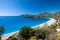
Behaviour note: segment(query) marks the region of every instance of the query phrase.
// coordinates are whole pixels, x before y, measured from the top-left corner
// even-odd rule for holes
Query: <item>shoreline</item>
[[[56,20],[52,18],[50,18],[50,20],[46,22],[38,25],[37,26],[33,26],[32,28],[36,28],[40,26],[40,27],[44,25],[46,23],[47,23],[48,27],[49,26],[57,22],[56,21]],[[18,31],[16,31],[14,32],[2,35],[2,40],[5,40],[11,36],[16,33],[18,33]]]
[[[56,20],[52,18],[49,18],[50,20],[41,24],[38,25],[31,28],[33,28],[42,27],[46,22],[48,26],[49,26],[57,22],[56,21]]]
[[[1,40],[5,40],[8,39],[8,38],[16,33],[18,33],[18,31],[14,31],[16,32],[12,32],[7,34],[3,34]]]

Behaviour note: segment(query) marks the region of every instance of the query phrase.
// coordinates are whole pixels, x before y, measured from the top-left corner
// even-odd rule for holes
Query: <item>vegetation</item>
[[[24,26],[24,28],[23,26],[19,32],[19,35],[23,37],[23,38],[27,40],[28,39],[32,36],[34,35],[34,30],[31,28],[27,26]]]
[[[40,18],[40,16],[39,15],[35,15],[27,14],[22,16],[24,16],[24,18]]]
[[[38,38],[40,39],[44,39],[43,40],[52,33],[54,32],[54,28],[48,27],[47,24],[43,24],[45,25],[43,26],[39,29],[35,30],[39,33],[39,34]],[[39,31],[37,31],[37,30],[38,30]]]
[[[18,39],[14,37],[10,37],[6,40],[18,40]]]
[[[20,35],[20,40],[27,40],[25,39],[21,36]]]
[[[19,32],[19,40],[38,40],[38,39],[43,39],[43,40],[53,40],[55,38],[55,33],[56,31],[55,30],[57,30],[55,29],[56,27],[55,25],[47,26],[47,24],[44,24],[42,27],[35,30],[35,29],[33,29],[27,26],[22,27]],[[10,37],[8,40],[14,40],[15,38],[14,37]],[[52,37],[51,37],[52,36]],[[52,38],[52,39],[51,39]],[[17,40],[17,39],[16,39]]]
[[[33,36],[29,39],[32,40],[37,40],[37,37],[35,36]]]
[[[57,35],[56,40],[60,40],[60,32],[59,31],[56,35],[56,37]]]
[[[22,15],[26,18],[37,18],[46,17],[53,18],[57,20],[60,20],[60,12],[52,13],[46,12],[42,12],[44,13],[39,13],[35,15],[31,14]]]
[[[1,40],[2,35],[4,32],[4,27],[2,26],[0,26],[0,40]]]
[[[60,16],[60,12],[52,13],[45,12],[43,13],[37,14],[41,17],[46,17],[53,18],[57,20],[60,20],[59,16],[60,18],[59,14]]]

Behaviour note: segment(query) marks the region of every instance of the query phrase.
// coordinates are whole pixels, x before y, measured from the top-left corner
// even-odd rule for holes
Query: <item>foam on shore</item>
[[[40,27],[42,26],[46,23],[47,23],[48,27],[49,26],[57,22],[56,21],[56,20],[52,18],[50,18],[50,20],[46,22],[38,25],[31,28]],[[4,34],[2,37],[2,40],[6,40],[7,39],[11,36],[16,33],[18,33],[18,31],[14,32],[8,34]]]

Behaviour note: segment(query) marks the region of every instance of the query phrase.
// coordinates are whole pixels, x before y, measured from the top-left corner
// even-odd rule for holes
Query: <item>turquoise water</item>
[[[41,24],[50,20],[49,18],[25,18],[22,16],[0,16],[0,25],[4,25],[5,30],[4,33],[5,34],[17,31],[18,29],[19,31],[21,27],[26,26],[32,27],[37,25],[40,24]]]

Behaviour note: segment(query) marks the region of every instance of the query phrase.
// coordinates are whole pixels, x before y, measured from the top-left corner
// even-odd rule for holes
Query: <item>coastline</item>
[[[40,26],[40,27],[44,25],[46,23],[47,23],[48,27],[49,26],[57,22],[56,21],[56,20],[52,18],[50,18],[50,20],[46,22],[38,25],[31,28],[36,28]],[[11,36],[16,33],[18,33],[18,31],[16,31],[14,32],[2,35],[2,40],[5,40]]]
[[[16,32],[7,33],[9,34],[3,34],[1,40],[5,40],[9,38],[11,36],[16,33],[18,33],[18,31],[14,31]]]
[[[52,18],[49,18],[50,20],[46,22],[38,25],[31,28],[43,27],[42,26],[46,23],[47,23],[48,27],[49,26],[57,22],[56,21],[56,20]]]

